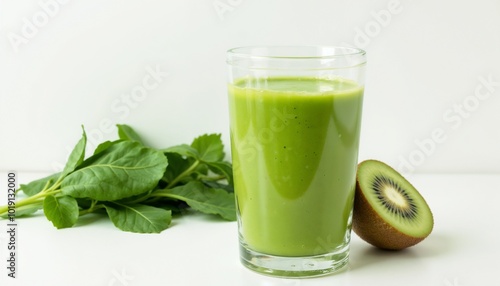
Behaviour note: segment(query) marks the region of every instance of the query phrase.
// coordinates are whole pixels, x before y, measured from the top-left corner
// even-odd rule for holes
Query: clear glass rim
[[[258,45],[254,46],[242,46],[229,49],[227,52],[228,57],[247,58],[257,59],[296,60],[304,59],[305,60],[333,59],[345,57],[362,57],[366,56],[366,52],[363,50],[355,47],[343,46],[312,45],[292,45],[288,46],[268,45],[270,46],[262,45]],[[255,53],[256,50],[263,50],[269,51],[278,49],[283,50],[293,50],[291,49],[300,50],[310,49],[310,52],[317,51],[331,51],[321,55],[310,55],[297,53],[296,55],[266,55],[262,53]],[[344,51],[340,53],[336,53],[332,51]]]

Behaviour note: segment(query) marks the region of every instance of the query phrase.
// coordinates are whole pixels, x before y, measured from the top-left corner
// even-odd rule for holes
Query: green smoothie
[[[243,242],[252,250],[262,253],[280,256],[308,256],[329,253],[346,245],[350,231],[349,227],[354,193],[357,162],[363,91],[363,87],[352,81],[344,79],[322,79],[303,77],[276,77],[267,79],[244,78],[229,86],[229,94],[232,155],[236,196],[239,215],[239,231]]]

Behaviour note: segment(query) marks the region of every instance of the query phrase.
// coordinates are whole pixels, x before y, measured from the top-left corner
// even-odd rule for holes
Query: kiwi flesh
[[[365,160],[358,165],[356,180],[356,189],[353,213],[353,231],[361,238],[367,242],[379,248],[391,250],[400,250],[415,245],[427,237],[432,231],[434,222],[432,213],[427,203],[418,191],[399,173],[385,163],[375,160]]]

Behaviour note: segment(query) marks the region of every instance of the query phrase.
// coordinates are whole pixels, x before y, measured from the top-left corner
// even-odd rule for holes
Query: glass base
[[[257,252],[250,249],[245,244],[240,244],[240,259],[243,265],[248,268],[259,273],[274,276],[285,278],[303,278],[327,275],[342,270],[347,266],[349,257],[349,246],[348,244],[343,247],[338,249],[334,252],[314,256],[290,257],[269,255]]]

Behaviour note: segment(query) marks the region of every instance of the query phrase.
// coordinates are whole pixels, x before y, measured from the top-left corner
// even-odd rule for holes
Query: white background
[[[457,1],[405,0],[202,0],[152,1],[54,0],[16,1],[0,0],[0,180],[4,180],[6,170],[17,169],[22,184],[46,174],[63,165],[70,150],[81,136],[80,125],[85,125],[92,149],[96,142],[117,137],[112,124],[129,123],[153,146],[163,147],[190,142],[195,136],[213,132],[222,133],[227,146],[229,141],[226,89],[225,51],[232,47],[248,45],[324,45],[347,44],[367,49],[368,63],[360,159],[374,158],[382,160],[409,174],[410,179],[426,198],[434,213],[435,227],[431,236],[407,252],[390,253],[377,251],[354,235],[349,271],[319,279],[297,280],[278,280],[248,272],[238,261],[236,223],[224,223],[205,216],[187,216],[174,220],[172,227],[158,235],[137,235],[116,230],[106,219],[84,220],[74,228],[57,231],[42,215],[19,221],[19,280],[8,279],[3,262],[0,274],[0,285],[202,285],[312,286],[317,285],[499,285],[497,233],[500,226],[497,213],[500,167],[500,0]],[[0,231],[0,259],[6,260],[8,238],[3,224]],[[464,173],[494,173],[498,175],[461,175]],[[123,272],[134,278],[119,281]]]
[[[500,64],[500,2],[495,0],[460,1],[400,0],[326,1],[276,0],[105,1],[98,0],[76,1],[75,0],[0,1],[0,170],[53,171],[64,163],[69,152],[81,135],[80,125],[84,124],[92,143],[115,138],[114,123],[132,124],[152,146],[161,147],[190,142],[195,136],[213,132],[222,133],[227,146],[229,141],[225,80],[226,76],[225,51],[232,47],[246,45],[324,45],[349,44],[368,50],[368,69],[360,159],[374,158],[385,161],[404,172],[427,173],[500,173]],[[150,70],[157,71],[155,80]]]
[[[498,231],[500,224],[497,205],[500,200],[500,175],[458,175],[411,174],[407,177],[420,191],[433,211],[435,222],[432,234],[419,244],[400,252],[378,250],[362,240],[353,232],[348,269],[339,273],[313,279],[291,279],[273,278],[255,273],[247,269],[239,262],[237,222],[224,222],[208,215],[192,214],[174,218],[170,227],[159,234],[136,234],[117,230],[107,218],[91,215],[80,218],[76,226],[66,229],[57,229],[41,214],[25,219],[18,219],[17,240],[18,251],[16,280],[8,277],[9,270],[5,267],[9,253],[6,246],[10,238],[6,232],[7,226],[0,220],[0,273],[0,286],[155,286],[159,285],[188,286],[202,285],[215,286],[403,286],[500,286],[500,278],[498,274],[500,251],[498,244]],[[40,177],[40,173],[22,172],[27,181]],[[0,185],[5,183],[6,174],[0,174]],[[471,201],[471,190],[477,191],[482,195],[475,195]]]

